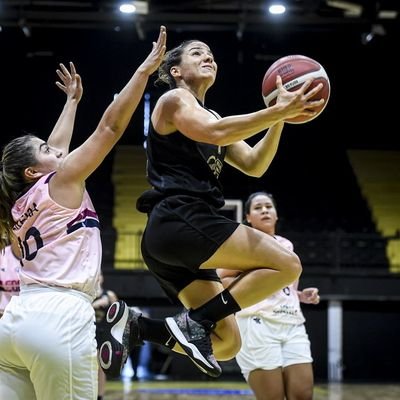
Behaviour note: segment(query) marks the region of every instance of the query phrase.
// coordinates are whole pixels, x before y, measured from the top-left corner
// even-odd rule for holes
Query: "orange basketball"
[[[304,116],[300,116],[286,120],[286,122],[294,124],[300,124],[308,122],[316,118],[325,108],[328,102],[330,95],[330,84],[328,76],[325,70],[320,63],[309,57],[302,55],[290,55],[281,58],[274,62],[266,72],[263,79],[262,86],[262,95],[266,106],[268,107],[275,104],[277,95],[276,79],[277,75],[281,76],[284,88],[289,91],[294,91],[300,88],[305,81],[310,78],[315,78],[308,90],[313,88],[322,82],[324,87],[311,99],[313,100],[325,99],[323,105],[316,109],[317,114],[311,117]]]

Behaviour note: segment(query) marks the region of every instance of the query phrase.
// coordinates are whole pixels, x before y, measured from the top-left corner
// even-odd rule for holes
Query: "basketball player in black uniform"
[[[201,371],[213,377],[218,377],[222,371],[217,361],[232,359],[241,347],[240,336],[233,314],[243,308],[256,303],[298,279],[301,272],[301,264],[296,254],[284,248],[270,236],[260,231],[225,218],[218,211],[225,203],[218,177],[225,161],[249,176],[261,176],[268,168],[276,152],[285,119],[301,115],[314,115],[315,111],[323,102],[309,100],[322,88],[322,84],[308,91],[311,81],[307,81],[298,91],[288,92],[283,88],[281,78],[277,78],[278,99],[276,105],[253,113],[222,118],[204,106],[205,94],[215,81],[217,68],[212,52],[205,43],[196,40],[185,42],[167,53],[159,69],[159,80],[169,84],[171,90],[162,95],[155,106],[151,119],[151,128],[147,141],[148,179],[153,188],[142,195],[137,204],[139,210],[148,213],[148,220],[142,241],[142,253],[146,264],[167,294],[174,299],[178,299],[185,308],[183,312],[156,323],[137,315],[122,302],[113,303],[108,312],[110,327],[119,326],[121,334],[108,335],[105,343],[107,348],[104,365],[109,365],[108,371],[118,367],[126,360],[120,355],[129,346],[137,345],[143,340],[162,342],[177,351],[186,353]],[[216,273],[216,267],[244,271],[229,288],[224,289]],[[250,147],[244,140],[268,128],[267,133],[254,147]]]

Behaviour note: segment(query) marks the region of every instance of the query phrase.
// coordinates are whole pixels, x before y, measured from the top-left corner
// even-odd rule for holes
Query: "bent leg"
[[[235,231],[206,262],[201,265],[201,269],[220,268],[238,270],[243,272],[231,286],[229,291],[241,308],[245,308],[262,300],[299,278],[302,268],[298,256],[293,252],[285,248],[275,239],[269,235],[241,224]]]
[[[232,359],[240,349],[241,343],[240,335],[234,314],[229,316],[219,321],[216,326],[211,335],[213,349],[215,357],[220,361]],[[188,309],[196,309],[204,304],[210,299],[221,293],[224,289],[220,282],[200,280],[196,280],[181,291],[178,296],[183,305]]]

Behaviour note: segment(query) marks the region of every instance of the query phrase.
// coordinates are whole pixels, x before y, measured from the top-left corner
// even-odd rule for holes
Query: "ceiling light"
[[[350,17],[360,17],[362,13],[363,9],[363,7],[359,4],[353,3],[355,2],[344,1],[328,0],[327,2],[328,6],[336,8],[341,9],[344,11],[345,16]]]
[[[384,27],[380,24],[373,24],[369,33],[362,33],[361,38],[361,40],[362,44],[366,45],[379,36],[382,37],[386,35],[386,31]]]
[[[135,13],[136,11],[136,6],[132,3],[122,3],[119,8],[120,12],[128,14]]]
[[[396,19],[398,15],[398,12],[395,10],[380,10],[378,13],[378,18],[383,19]]]
[[[122,3],[119,7],[120,12],[127,14],[130,14],[134,13],[143,15],[147,15],[149,7],[148,6],[148,1],[143,1],[137,0],[139,1],[128,1],[124,3]]]
[[[272,14],[276,15],[285,13],[286,9],[284,5],[282,4],[274,4],[270,5],[268,10],[270,14]]]

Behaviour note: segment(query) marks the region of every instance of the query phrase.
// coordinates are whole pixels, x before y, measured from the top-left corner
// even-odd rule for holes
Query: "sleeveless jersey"
[[[300,306],[300,303],[296,288],[291,284],[265,299],[249,307],[243,309],[236,314],[237,317],[259,316],[275,322],[296,325],[305,323],[305,319]],[[275,237],[281,245],[290,250],[293,250],[293,244],[287,239],[276,234]]]
[[[12,251],[11,246],[7,246],[4,250],[4,252],[0,252],[0,313],[2,313],[13,295],[19,295],[20,284],[19,271],[21,264],[18,258],[14,255]]]
[[[80,207],[76,209],[69,209],[58,204],[50,197],[48,184],[55,172],[41,178],[22,196],[15,203],[12,212],[15,223],[13,229],[18,241],[22,254],[22,267],[20,273],[21,285],[39,284],[47,286],[68,288],[84,292],[94,299],[99,286],[99,278],[102,253],[99,220],[86,189]]]
[[[180,194],[202,198],[217,208],[224,206],[224,200],[221,185],[218,179],[222,170],[226,148],[218,146],[194,141],[177,131],[167,135],[158,135],[151,123],[146,144],[147,158],[147,178],[152,187],[164,197]],[[199,104],[217,118],[215,114],[200,103]]]

